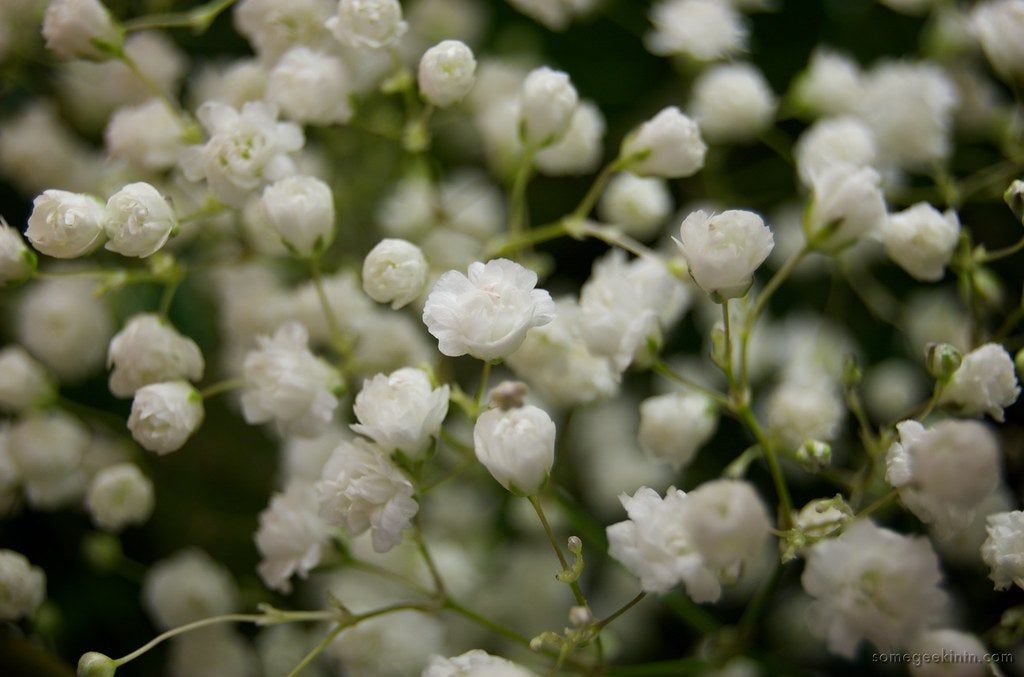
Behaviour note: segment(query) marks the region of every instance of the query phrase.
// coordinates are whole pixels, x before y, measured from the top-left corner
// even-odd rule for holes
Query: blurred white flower
[[[971,634],[952,629],[939,629],[920,633],[907,647],[912,655],[941,657],[940,661],[915,661],[908,666],[911,677],[982,677],[989,672],[986,663],[990,655],[984,643]]]
[[[473,430],[474,450],[477,458],[500,484],[513,493],[529,496],[535,495],[546,481],[554,461],[556,429],[551,417],[543,410],[531,404],[507,410],[491,409],[480,415]]]
[[[122,29],[117,26],[105,6],[98,0],[50,0],[43,19],[42,33],[48,48],[63,59],[83,58],[100,60],[113,57],[115,50],[122,46],[123,38]]]
[[[658,177],[641,177],[629,172],[622,172],[615,175],[610,181],[602,196],[598,206],[598,213],[604,221],[622,228],[628,234],[643,240],[650,239],[657,235],[673,211],[673,198],[666,181]]]
[[[646,35],[645,44],[652,53],[663,55],[684,55],[699,61],[710,61],[729,57],[745,51],[747,46],[748,31],[742,15],[734,8],[732,3],[718,0],[662,0],[653,6],[650,17],[654,30]]]
[[[154,314],[143,313],[133,317],[110,342],[107,359],[108,367],[113,367],[109,382],[111,392],[118,397],[130,397],[142,386],[165,381],[182,380],[197,381],[202,378],[205,366],[202,354],[193,340],[180,334],[163,318]]]
[[[434,438],[438,435],[449,406],[449,385],[432,388],[429,377],[421,369],[406,367],[388,374],[377,374],[371,379],[364,381],[362,388],[356,397],[353,408],[358,423],[351,425],[353,431],[371,438],[384,452],[401,451],[412,458],[421,458]]]
[[[186,129],[181,117],[162,100],[154,98],[140,104],[120,108],[111,117],[104,132],[105,148],[111,158],[122,160],[142,171],[158,172],[174,167],[183,148]]]
[[[559,140],[568,130],[579,101],[578,95],[567,74],[544,66],[531,71],[523,82],[519,97],[520,136],[525,143],[536,148],[547,146]]]
[[[796,79],[790,93],[790,97],[799,108],[814,115],[844,115],[856,112],[862,95],[862,74],[856,62],[846,55],[827,48],[817,47],[813,52],[806,68]]]
[[[603,151],[603,139],[606,129],[605,119],[599,108],[591,101],[582,101],[574,111],[569,126],[562,137],[556,142],[542,149],[536,154],[535,163],[539,171],[547,175],[554,176],[584,174],[593,171],[600,162]]]
[[[1024,0],[991,0],[976,4],[970,14],[970,31],[980,43],[988,60],[1001,75],[1008,78],[1014,78],[1024,74],[1024,47],[1018,37],[1024,29]]]
[[[329,539],[329,530],[319,515],[319,505],[315,488],[311,482],[295,481],[288,484],[283,493],[273,494],[268,507],[259,514],[259,527],[254,537],[261,559],[257,569],[261,577],[268,587],[288,594],[291,590],[290,578],[295,575],[305,579],[311,570],[320,563]]]
[[[828,442],[834,440],[838,435],[846,412],[837,386],[824,376],[814,377],[809,376],[805,378],[789,378],[778,385],[770,394],[767,401],[767,424],[770,432],[791,449],[796,449],[809,440]]]
[[[19,553],[8,549],[0,549],[0,620],[7,622],[16,621],[23,617],[32,617],[46,598],[46,578],[42,569],[32,565],[26,557]]]
[[[354,113],[349,99],[353,85],[351,76],[344,62],[339,58],[328,53],[314,51],[305,46],[297,46],[285,53],[269,72],[267,83],[267,99],[277,105],[285,117],[300,123],[319,125],[326,125],[347,123]]]
[[[10,345],[0,350],[0,408],[9,412],[20,413],[33,408],[45,406],[54,402],[57,397],[56,384],[45,368],[20,346]]]
[[[8,224],[6,220],[0,217],[0,285],[24,281],[34,273],[37,267],[37,256],[27,246],[20,232]]]
[[[182,381],[172,381],[146,385],[136,390],[127,425],[134,439],[147,450],[163,455],[180,449],[201,424],[204,416],[202,397],[189,383]]]
[[[816,176],[837,165],[846,165],[854,167],[871,166],[875,163],[877,156],[877,148],[872,131],[864,122],[855,117],[843,115],[839,117],[825,118],[815,123],[800,136],[794,148],[794,157],[800,177],[805,185],[812,186]]]
[[[673,392],[648,398],[641,403],[638,436],[641,446],[653,457],[671,464],[677,470],[687,466],[701,447],[711,439],[717,429],[718,417],[715,405],[709,398],[701,394]]]
[[[937,281],[941,279],[959,241],[960,223],[955,211],[940,212],[929,204],[921,202],[898,213],[891,214],[881,230],[887,254],[912,276],[921,281]]]
[[[93,479],[86,494],[85,505],[94,523],[103,530],[116,532],[128,525],[144,523],[151,515],[154,505],[154,492],[152,482],[133,463],[119,463],[102,469]]]
[[[1016,510],[989,515],[987,519],[987,538],[981,548],[982,559],[990,569],[990,577],[997,590],[1004,590],[1013,585],[1024,589],[1024,511]]]
[[[142,597],[144,605],[157,626],[165,630],[205,618],[234,612],[238,605],[238,589],[228,569],[200,550],[190,549],[181,551],[153,565],[146,573],[142,586]]]
[[[398,0],[340,0],[337,7],[337,13],[326,21],[326,26],[338,40],[347,45],[359,48],[379,49],[393,44],[408,30],[408,25],[402,18],[402,8]]]
[[[475,649],[454,657],[446,658],[439,656],[433,656],[423,671],[420,677],[535,677],[535,673],[506,659],[489,654],[482,650]]]
[[[775,96],[760,70],[753,64],[738,62],[715,66],[702,73],[694,83],[691,104],[692,114],[699,124],[702,135],[713,143],[741,142],[755,138],[772,124],[776,108]]]
[[[686,508],[682,516],[690,541],[701,554],[706,564],[726,580],[736,580],[741,572],[743,565],[758,555],[768,539],[772,525],[765,504],[753,487],[746,481],[730,479],[719,479],[703,483],[686,495]]]
[[[291,0],[285,3],[274,0],[244,0],[237,4],[232,13],[234,25],[238,32],[247,38],[256,53],[271,62],[277,59],[291,48],[299,45],[312,46],[322,46],[328,34],[325,23],[337,5],[333,0]]]
[[[995,343],[988,343],[967,353],[949,382],[943,389],[940,402],[953,406],[966,416],[982,416],[987,414],[1001,423],[1004,419],[1003,409],[1016,401],[1020,391],[1013,361],[1003,346]]]

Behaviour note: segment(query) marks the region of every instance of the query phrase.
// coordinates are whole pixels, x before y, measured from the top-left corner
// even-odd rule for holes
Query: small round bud
[[[105,205],[92,196],[51,189],[45,191],[34,200],[33,209],[28,221],[28,227],[25,234],[36,249],[44,254],[57,258],[73,258],[90,253],[100,245],[104,233]]]
[[[134,439],[146,449],[162,455],[180,449],[201,424],[204,416],[202,397],[188,382],[173,381],[147,385],[136,391],[127,425]]]
[[[523,406],[529,390],[527,384],[521,381],[503,381],[490,390],[488,398],[491,404],[495,407],[499,409],[505,410],[517,408]]]
[[[114,56],[123,46],[123,32],[115,23],[105,6],[98,0],[52,0],[47,7],[43,20],[42,33],[46,41],[46,46],[62,59],[80,58],[102,60]]]
[[[582,554],[583,546],[582,540],[577,536],[573,535],[568,538],[567,543],[567,548],[571,554],[578,556]]]
[[[445,40],[427,50],[419,61],[418,82],[421,96],[429,103],[442,108],[450,107],[467,95],[475,81],[476,60],[472,51],[466,44],[457,40]]]
[[[594,620],[593,615],[589,608],[585,606],[574,606],[570,608],[569,615],[570,623],[575,627],[582,627],[590,624]]]
[[[96,652],[89,652],[82,655],[78,664],[77,671],[78,677],[112,677],[115,673],[117,665],[114,660],[103,654]]]
[[[547,67],[534,69],[524,80],[520,95],[520,134],[526,144],[536,147],[542,147],[554,143],[567,131],[578,104],[578,95],[567,74]]]
[[[484,412],[478,419],[474,428],[474,448],[477,458],[500,484],[508,490],[521,495],[535,495],[547,479],[554,461],[556,428],[549,415],[538,407],[529,405],[506,411],[495,409]]]
[[[405,240],[388,238],[381,241],[369,252],[364,260],[362,275],[363,290],[374,300],[383,303],[391,303],[392,309],[398,309],[412,302],[421,294],[426,284],[428,272],[428,266],[425,256],[419,247]]]
[[[773,234],[760,216],[753,212],[741,210],[730,210],[715,214],[699,210],[690,214],[680,225],[680,236],[676,243],[686,259],[690,273],[695,282],[717,302],[744,295],[751,285],[755,271],[769,255],[774,246]]]
[[[1017,219],[1024,222],[1024,181],[1020,180],[1014,180],[1005,191],[1003,195],[1004,200]]]
[[[119,463],[103,469],[94,478],[87,493],[85,503],[94,523],[99,527],[115,533],[130,524],[138,524],[146,521],[152,512],[154,503],[154,494],[152,482],[132,463]]]
[[[807,467],[815,469],[830,465],[832,454],[831,446],[826,442],[811,439],[807,439],[796,451],[796,458]]]
[[[139,182],[126,185],[109,199],[106,206],[106,216],[104,227],[108,239],[105,248],[125,256],[148,257],[164,246],[178,227],[177,220],[171,207],[158,190],[148,183]]]
[[[931,343],[926,346],[926,367],[931,375],[939,381],[946,381],[956,372],[962,361],[962,354],[957,348],[947,343]]]
[[[707,148],[697,123],[674,106],[666,108],[631,132],[624,140],[619,155],[625,169],[641,177],[654,176],[665,178],[683,178],[691,176],[703,167]]]
[[[268,223],[278,235],[285,246],[293,255],[303,258],[310,258],[323,252],[334,238],[335,215],[333,193],[326,183],[314,177],[297,175],[284,178],[266,187],[263,192],[260,202]]]

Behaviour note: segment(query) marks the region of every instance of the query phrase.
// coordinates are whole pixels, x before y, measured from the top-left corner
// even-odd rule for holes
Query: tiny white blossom
[[[916,421],[908,420],[897,424],[899,439],[890,447],[886,459],[886,479],[899,493],[901,501],[924,522],[933,524],[940,533],[947,534],[961,530],[969,524],[978,506],[987,498],[1000,482],[1000,452],[996,438],[984,425],[973,421],[944,420],[927,429]]]
[[[122,46],[123,38],[122,30],[115,23],[106,7],[98,0],[50,0],[43,19],[42,34],[46,41],[46,46],[62,59],[86,58],[99,60],[114,57],[114,51]]]
[[[36,407],[42,407],[55,402],[57,395],[56,384],[45,368],[20,346],[11,345],[0,350],[0,408],[6,411],[18,413]]]
[[[46,594],[46,577],[41,568],[32,565],[26,557],[19,553],[8,549],[0,549],[0,620],[7,622],[16,621],[23,617],[31,617],[44,601]]]
[[[655,236],[671,214],[674,206],[672,195],[665,180],[658,177],[641,177],[629,172],[620,172],[612,178],[604,192],[598,205],[598,213],[604,221],[622,228],[624,232],[640,239],[647,240]]]
[[[805,185],[811,186],[815,177],[830,168],[839,165],[847,165],[855,167],[872,166],[877,158],[877,146],[871,129],[860,119],[850,116],[830,117],[817,122],[801,135],[794,148],[794,156],[800,177]]]
[[[342,387],[341,377],[333,367],[310,352],[308,345],[309,336],[305,328],[297,322],[288,322],[280,327],[272,336],[257,337],[257,348],[246,356],[244,364],[244,376],[246,387],[241,400],[245,420],[251,424],[275,421],[283,433],[304,436],[314,436],[322,432],[331,421],[338,403],[335,393]]]
[[[154,314],[140,314],[133,317],[117,335],[111,340],[107,356],[108,365],[113,367],[109,382],[111,392],[118,397],[131,397],[141,386],[164,381],[182,380],[197,381],[202,378],[205,364],[202,354],[193,340],[180,334],[163,318]]]
[[[130,524],[140,524],[146,521],[152,512],[154,504],[154,492],[152,483],[139,469],[136,465],[129,463],[120,463],[103,468],[93,479],[86,494],[85,505],[94,523],[103,530],[116,532]]]
[[[519,97],[520,133],[524,142],[528,145],[539,148],[552,144],[562,137],[568,129],[579,102],[578,95],[567,74],[544,66],[531,71],[523,82]]]
[[[411,520],[420,507],[412,497],[414,492],[412,483],[387,457],[377,446],[360,438],[342,442],[325,465],[321,479],[317,486],[321,517],[331,524],[343,524],[351,535],[356,536],[370,530],[374,550],[379,553],[386,552],[401,542],[403,531],[410,526]]]
[[[468,93],[475,81],[476,60],[472,51],[465,43],[457,40],[445,40],[427,50],[420,59],[418,71],[418,82],[420,94],[428,103],[441,108],[447,108],[462,100]]]
[[[535,677],[535,673],[506,659],[489,654],[482,650],[475,649],[454,657],[448,658],[440,656],[433,656],[421,674],[421,677]]]
[[[109,198],[106,207],[105,231],[108,239],[105,248],[129,257],[148,257],[163,247],[178,227],[177,220],[171,207],[158,190],[148,183],[140,182],[127,185]]]
[[[862,237],[877,231],[882,227],[887,216],[885,202],[880,186],[881,178],[874,169],[867,167],[858,168],[847,165],[836,165],[812,177],[813,198],[806,225],[809,237],[821,248],[836,251],[852,244]]]
[[[926,537],[906,536],[877,526],[868,519],[855,520],[838,538],[821,540],[809,549],[806,564],[801,580],[805,591],[815,599],[808,611],[808,625],[811,632],[825,639],[830,651],[851,659],[862,640],[868,639],[881,650],[903,646],[919,632],[940,619],[947,605],[948,595],[939,587],[942,581],[938,558]]]
[[[693,85],[691,109],[703,135],[713,143],[724,143],[744,141],[755,138],[771,125],[775,114],[776,104],[775,96],[760,70],[748,63],[730,63],[712,67],[700,75]]]
[[[1004,408],[1014,403],[1021,392],[1012,359],[1002,344],[988,343],[967,353],[949,382],[943,389],[940,402],[957,407],[960,413],[969,416],[982,416],[987,414],[1001,423],[1004,419]]]
[[[749,482],[731,479],[719,479],[702,484],[686,495],[686,508],[683,518],[691,542],[701,553],[706,564],[726,579],[735,580],[741,572],[744,564],[750,562],[761,550],[769,538],[771,523],[766,506]]]
[[[335,224],[334,198],[330,187],[321,180],[311,176],[294,175],[283,178],[264,188],[260,202],[262,212],[272,230],[279,236],[285,247],[295,255],[304,258],[315,256],[324,251],[334,238]]]
[[[815,115],[838,115],[854,113],[857,109],[862,95],[862,75],[858,65],[846,55],[824,48],[819,47],[813,52],[806,68],[795,81],[790,96],[799,107]]]
[[[34,200],[33,209],[28,221],[28,227],[25,234],[36,249],[45,254],[57,258],[73,258],[85,255],[96,249],[102,242],[106,212],[104,204],[92,196],[53,189],[45,191]]]
[[[886,250],[890,257],[913,277],[922,281],[937,281],[941,279],[959,241],[960,223],[955,211],[940,212],[929,204],[921,202],[898,213],[891,214],[881,230]]]
[[[536,154],[535,163],[538,169],[543,173],[550,176],[574,175],[588,173],[594,170],[600,162],[603,149],[603,139],[606,129],[605,119],[599,108],[591,101],[582,101],[577,107],[563,136],[556,142],[542,149]]]
[[[386,453],[399,450],[413,458],[422,457],[433,438],[439,434],[442,423],[448,411],[449,397],[449,388],[446,384],[434,389],[426,373],[419,369],[407,367],[388,374],[378,374],[365,382],[355,399],[353,410],[359,422],[351,426],[352,430],[373,439]]]
[[[163,455],[180,449],[201,424],[204,416],[202,397],[189,383],[182,381],[172,381],[146,385],[136,390],[127,425],[134,439],[147,450]]]
[[[8,224],[6,220],[0,217],[0,285],[24,281],[35,272],[37,265],[37,256],[27,246],[20,232]]]
[[[514,493],[530,496],[535,495],[546,481],[554,461],[556,428],[550,417],[543,409],[530,405],[506,410],[492,409],[481,414],[473,428],[474,450],[477,458],[503,487]]]
[[[469,266],[468,276],[453,270],[445,273],[438,279],[427,298],[423,312],[423,320],[431,334],[438,339],[438,348],[442,354],[453,357],[468,354],[482,360],[504,359],[522,344],[528,329],[550,323],[555,318],[555,307],[549,292],[536,288],[537,274],[508,259],[496,259],[486,263],[474,262]]]
[[[364,259],[362,271],[362,289],[374,300],[381,303],[391,303],[392,309],[398,309],[407,305],[420,296],[426,284],[429,270],[427,260],[419,247],[405,240],[386,238],[373,247]]]
[[[677,470],[689,464],[699,449],[712,438],[717,428],[718,418],[714,403],[703,394],[675,392],[652,397],[643,401],[640,406],[640,422],[638,436],[641,445],[651,456],[669,463]]]
[[[809,376],[805,378],[792,377],[784,381],[772,391],[767,402],[767,422],[770,432],[791,449],[796,449],[809,440],[828,442],[836,438],[846,412],[838,389],[827,378],[820,376]]]
[[[398,0],[339,0],[336,15],[327,19],[326,26],[338,40],[353,47],[379,49],[393,44],[407,31],[408,25],[402,18],[402,9]]]
[[[213,195],[218,199],[232,206],[241,206],[250,195],[264,185],[294,173],[296,168],[290,154],[302,148],[305,141],[302,129],[293,123],[277,122],[277,108],[264,102],[246,102],[239,110],[218,101],[207,101],[199,107],[196,116],[211,137],[204,145],[187,147],[181,154],[180,163],[186,177],[193,181],[206,180]]]
[[[319,515],[319,504],[315,488],[312,484],[304,481],[295,481],[288,484],[284,492],[274,494],[269,505],[259,516],[259,527],[254,538],[262,559],[256,568],[267,586],[287,594],[291,591],[290,578],[295,575],[305,579],[311,570],[321,562],[329,539],[328,528]]]
[[[325,23],[336,7],[334,0],[293,0],[283,3],[278,0],[244,0],[236,5],[232,16],[235,27],[246,38],[257,54],[270,61],[274,61],[290,49],[298,45],[320,46],[329,36]]]
[[[32,413],[19,419],[10,429],[8,452],[30,492],[35,484],[41,487],[52,484],[57,484],[61,479],[78,477],[83,457],[89,446],[89,432],[79,420],[57,410],[46,413]],[[54,501],[42,501],[53,507],[67,503],[66,498],[78,498],[80,493],[69,488],[67,493],[73,495],[65,496],[63,491],[58,491]]]
[[[666,108],[628,134],[623,141],[619,157],[627,162],[626,169],[639,176],[655,176],[665,178],[684,178],[693,175],[703,167],[707,148],[697,122],[684,114],[675,105]]]
[[[1024,0],[992,0],[975,4],[970,16],[970,31],[980,43],[986,56],[995,69],[1005,77],[1014,78],[1024,74],[1024,49],[1018,37],[1024,29]]]
[[[742,16],[730,3],[717,0],[663,0],[653,6],[650,17],[654,30],[645,36],[645,44],[651,52],[661,55],[685,55],[700,61],[710,61],[732,56],[746,50],[748,31]]]
[[[298,46],[287,52],[269,72],[267,84],[267,99],[277,105],[285,116],[297,122],[318,125],[328,125],[348,122],[354,114],[349,99],[353,84],[349,71],[342,59],[327,53],[314,51],[304,46]]]
[[[180,116],[161,99],[153,99],[137,105],[122,107],[111,116],[104,133],[105,147],[110,157],[125,161],[139,170],[158,172],[174,167],[184,146],[185,126]]]
[[[990,569],[990,577],[997,590],[1004,590],[1014,585],[1024,589],[1024,511],[1015,510],[989,515],[987,519],[987,538],[981,546],[981,554],[985,563]]]
[[[699,209],[686,217],[680,227],[680,238],[675,241],[687,262],[690,274],[696,283],[717,301],[743,296],[752,284],[753,274],[769,255],[774,245],[773,234],[760,216],[753,212],[741,210],[729,210],[714,215]]]
[[[190,549],[181,551],[153,565],[146,573],[142,587],[142,597],[144,605],[158,627],[166,630],[204,618],[234,612],[238,604],[238,589],[229,571],[222,565],[200,550]]]

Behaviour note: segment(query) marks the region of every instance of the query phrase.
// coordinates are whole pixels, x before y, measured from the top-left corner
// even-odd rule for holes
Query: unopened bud
[[[1020,221],[1024,222],[1024,181],[1018,180],[1014,180],[1005,191],[1003,196],[1004,200],[1015,216]]]
[[[114,660],[103,654],[96,652],[89,652],[82,655],[78,664],[77,673],[78,677],[112,677],[115,673],[117,667]]]
[[[815,468],[830,465],[832,452],[831,447],[828,443],[818,440],[808,439],[797,449],[796,454],[797,459],[808,467]]]
[[[940,381],[947,381],[959,367],[962,361],[962,354],[957,348],[947,343],[931,343],[926,346],[926,365],[929,372],[933,377]]]
[[[1018,373],[1024,379],[1024,347],[1016,354],[1015,361],[1015,366]]]
[[[528,392],[528,387],[524,382],[518,381],[503,381],[489,391],[489,400],[495,407],[503,410],[507,410],[522,407]]]
[[[575,627],[582,627],[590,624],[593,620],[593,616],[589,608],[585,606],[573,606],[569,612],[570,623]]]
[[[994,272],[987,268],[978,267],[974,270],[972,278],[975,292],[981,300],[990,306],[996,307],[1002,304],[1004,297],[1004,293],[1003,286]]]

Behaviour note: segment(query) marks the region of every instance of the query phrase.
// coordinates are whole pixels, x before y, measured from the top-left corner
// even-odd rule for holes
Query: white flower
[[[374,440],[382,450],[389,453],[398,450],[413,458],[421,457],[426,451],[432,439],[438,435],[443,421],[448,412],[449,390],[447,384],[433,389],[426,373],[420,369],[408,367],[386,374],[378,374],[366,381],[355,399],[353,410],[359,423],[351,425],[351,429]]]
[[[157,626],[162,629],[169,629],[208,617],[230,613],[236,609],[238,604],[238,589],[229,571],[202,551],[190,549],[179,552],[167,559],[158,562],[151,567],[143,580],[142,595],[144,605]]]
[[[8,451],[22,478],[29,487],[34,484],[46,484],[54,480],[76,475],[89,444],[89,431],[76,419],[58,410],[54,410],[49,413],[35,413],[22,417],[11,427]]]
[[[834,166],[843,164],[856,167],[873,165],[877,156],[877,147],[871,129],[860,119],[850,116],[821,119],[801,135],[794,148],[794,156],[800,177],[804,184],[809,186],[813,184],[814,177]]]
[[[644,240],[649,239],[656,235],[673,211],[673,198],[665,180],[658,177],[641,177],[629,172],[620,172],[612,178],[604,192],[598,206],[598,213],[604,221],[620,227],[628,234]]]
[[[260,205],[268,223],[284,244],[294,255],[304,258],[309,258],[323,252],[333,239],[335,228],[335,215],[333,194],[328,185],[316,177],[295,175],[283,178],[263,189]]]
[[[259,516],[259,528],[255,536],[255,542],[262,559],[257,568],[260,576],[267,586],[287,594],[291,591],[290,577],[296,575],[305,579],[310,571],[320,563],[329,539],[329,531],[319,515],[319,504],[314,486],[304,481],[296,481],[288,484],[283,493],[274,494],[269,505]]]
[[[36,407],[41,407],[52,403],[57,397],[56,385],[44,367],[19,345],[11,345],[0,350],[0,409],[17,413]]]
[[[535,164],[542,173],[552,176],[583,174],[593,171],[600,162],[603,149],[603,138],[606,128],[604,116],[596,105],[589,101],[582,101],[573,114],[568,128],[558,141],[540,150],[535,157]]]
[[[809,440],[829,442],[837,437],[845,412],[842,399],[834,384],[821,375],[786,379],[772,391],[767,403],[767,421],[770,432],[791,449],[796,449]]]
[[[360,438],[342,442],[325,465],[321,480],[317,485],[321,517],[331,524],[343,524],[353,537],[370,530],[374,550],[379,553],[386,552],[401,542],[403,531],[410,526],[411,519],[417,513],[419,506],[413,498],[413,485],[377,446]]]
[[[1016,510],[989,515],[987,519],[987,538],[981,548],[982,559],[990,569],[990,577],[997,590],[1004,590],[1013,585],[1024,589],[1024,511]]]
[[[941,660],[914,661],[908,666],[911,677],[983,677],[991,672],[985,667],[990,655],[985,645],[975,635],[951,629],[941,629],[920,633],[907,648],[913,656],[927,656]]]
[[[951,153],[950,133],[958,97],[956,88],[942,69],[935,64],[894,62],[877,66],[865,77],[863,94],[860,101],[859,113],[874,131],[882,161],[906,168],[915,168],[943,160]]]
[[[380,241],[365,257],[362,270],[362,289],[374,300],[381,303],[390,303],[393,310],[406,306],[420,296],[426,284],[429,271],[427,261],[420,248],[406,240],[386,238]]]
[[[638,438],[641,445],[651,456],[669,463],[677,470],[689,464],[699,449],[712,438],[717,428],[718,420],[716,408],[710,399],[701,394],[675,392],[648,398],[641,403]]]
[[[143,386],[164,381],[182,380],[197,381],[202,378],[205,364],[202,354],[193,340],[180,334],[163,318],[154,314],[140,314],[133,317],[126,325],[110,342],[107,359],[108,365],[113,367],[109,382],[111,392],[117,397],[130,397]]]
[[[606,529],[609,542],[609,555],[621,563],[632,573],[637,576],[644,591],[664,594],[683,582],[689,596],[698,603],[718,600],[721,593],[721,584],[694,544],[686,523],[687,506],[685,493],[670,486],[663,499],[649,487],[641,487],[631,496],[622,493],[619,498],[630,519],[610,526]]]
[[[201,424],[204,416],[202,397],[189,383],[182,381],[173,381],[146,385],[136,391],[127,425],[134,439],[147,450],[163,455],[180,449]]]
[[[973,350],[965,355],[961,363],[942,392],[941,403],[955,406],[964,416],[981,416],[987,414],[1001,423],[1004,418],[1003,409],[1015,402],[1020,393],[1012,359],[1002,344],[988,343]]]
[[[0,549],[0,620],[7,622],[33,616],[46,597],[46,578],[42,569],[31,565],[28,559],[19,553],[8,549]]]
[[[754,138],[771,125],[775,114],[776,104],[775,96],[760,70],[748,63],[730,63],[712,67],[700,75],[693,85],[691,109],[703,135],[712,143],[723,143],[744,141]]]
[[[970,28],[972,33],[980,43],[986,56],[997,71],[1005,77],[1014,78],[1024,73],[1024,49],[1018,37],[1024,29],[1024,0],[994,0],[975,4],[970,16]]]
[[[666,108],[628,134],[623,141],[619,157],[628,162],[626,169],[639,176],[655,176],[665,178],[684,178],[693,175],[703,167],[707,148],[697,122],[684,114],[675,105]]]
[[[418,73],[418,83],[421,96],[429,103],[437,107],[446,108],[462,100],[472,87],[475,81],[476,60],[472,51],[465,43],[457,40],[445,40],[427,50],[420,59]]]
[[[33,274],[37,266],[37,256],[27,247],[21,234],[18,230],[10,226],[7,221],[0,217],[0,285],[23,281]]]
[[[423,320],[431,334],[438,339],[438,348],[442,354],[453,357],[468,354],[482,360],[501,359],[513,353],[522,343],[528,330],[551,322],[555,315],[555,306],[548,292],[536,288],[537,274],[508,259],[496,259],[486,263],[474,262],[468,267],[468,276],[454,270],[446,272],[438,279],[427,298],[423,312]]]
[[[774,245],[773,235],[760,216],[750,211],[730,210],[714,215],[699,209],[685,218],[680,227],[680,238],[675,241],[687,262],[690,274],[696,283],[717,301],[742,296],[752,284],[753,273],[769,255]]]
[[[745,481],[730,479],[719,479],[702,484],[686,495],[686,509],[682,515],[690,541],[700,552],[707,566],[729,579],[735,580],[741,572],[741,567],[760,553],[767,540],[772,526],[764,503],[752,486]]]
[[[207,101],[198,108],[197,117],[211,137],[204,145],[185,148],[179,161],[187,178],[193,181],[206,180],[213,195],[218,199],[232,206],[241,206],[251,194],[265,184],[295,173],[294,161],[287,155],[297,151],[305,145],[302,129],[293,123],[277,122],[277,108],[262,102],[246,102],[239,111],[219,101]]]
[[[267,84],[267,99],[277,105],[285,116],[297,122],[318,125],[328,125],[348,122],[354,114],[349,99],[352,87],[352,79],[344,62],[337,57],[326,53],[314,51],[304,46],[298,46],[287,52],[270,71]]]
[[[746,51],[748,32],[742,16],[730,3],[717,0],[664,0],[654,5],[650,17],[654,30],[645,36],[645,44],[651,52],[661,55],[685,55],[700,61],[712,61]]]
[[[941,279],[959,241],[960,223],[956,212],[949,209],[943,214],[926,202],[920,202],[901,212],[890,215],[881,230],[887,254],[914,278],[923,281],[937,281]]]
[[[591,353],[581,337],[580,308],[574,297],[563,297],[556,300],[556,317],[551,323],[529,330],[520,348],[506,358],[506,362],[519,376],[528,380],[547,400],[559,405],[568,406],[590,402],[613,394],[618,388],[618,375],[608,359]]]
[[[481,414],[477,420],[473,431],[474,449],[477,458],[503,487],[514,493],[530,496],[535,495],[546,481],[554,461],[556,428],[549,415],[538,407],[529,405],[509,410],[492,409]]]
[[[116,532],[130,524],[140,524],[146,521],[152,512],[154,504],[154,492],[152,483],[139,469],[136,465],[129,463],[119,463],[100,470],[93,479],[86,494],[85,505],[94,523],[103,530]]]
[[[934,524],[940,533],[951,533],[961,530],[969,524],[976,509],[1000,482],[1000,452],[996,438],[983,424],[971,421],[944,420],[927,429],[916,421],[908,420],[897,424],[899,440],[890,447],[886,459],[886,480],[899,491],[901,501],[924,522]]]
[[[339,0],[337,14],[327,20],[326,25],[339,41],[354,47],[377,49],[388,46],[396,42],[407,31],[408,25],[402,18],[402,8],[397,0]]]
[[[414,610],[405,610],[365,620],[342,634],[326,649],[351,675],[417,675],[431,656],[443,650],[447,637],[445,624],[435,614]]]
[[[862,639],[868,639],[881,650],[903,646],[920,631],[937,622],[944,612],[948,599],[940,586],[942,578],[938,559],[926,537],[905,536],[877,526],[868,519],[855,520],[838,538],[819,541],[809,549],[806,565],[801,579],[805,591],[816,599],[809,608],[808,623],[811,632],[826,639],[830,651],[852,659]]]
[[[72,258],[85,255],[97,248],[102,241],[105,210],[104,204],[92,196],[51,189],[45,191],[34,200],[33,209],[28,221],[28,227],[25,234],[35,248],[46,255],[58,258]]]
[[[158,172],[174,167],[184,146],[185,126],[180,116],[161,99],[151,99],[145,103],[120,108],[111,117],[104,132],[105,147],[110,157],[125,161],[140,170]]]
[[[277,329],[273,336],[262,336],[257,339],[258,347],[246,356],[244,364],[244,376],[246,387],[241,400],[245,420],[251,424],[275,421],[283,433],[304,436],[314,436],[322,432],[331,421],[338,403],[335,393],[342,387],[341,377],[331,365],[311,353],[308,347],[308,333],[302,325],[296,322],[288,322]]]
[[[519,97],[519,109],[520,133],[524,142],[528,145],[538,148],[552,144],[562,137],[568,129],[578,105],[578,95],[567,74],[544,66],[531,71],[523,82]]]
[[[790,95],[798,106],[815,115],[839,115],[852,113],[857,110],[862,94],[862,77],[859,67],[852,59],[845,55],[826,48],[818,47],[814,51],[806,68],[798,77],[794,84]]]
[[[106,216],[104,226],[107,237],[106,249],[128,256],[148,257],[163,247],[178,227],[177,220],[171,207],[163,196],[151,184],[139,182],[126,185],[109,199],[106,206]]]
[[[331,0],[293,0],[283,3],[278,0],[244,0],[235,7],[232,17],[237,31],[248,39],[255,52],[269,61],[275,60],[296,45],[320,46],[329,35],[324,24],[337,4]]]
[[[420,677],[535,677],[535,673],[506,659],[489,654],[482,650],[475,649],[451,658],[445,658],[441,656],[433,656],[423,671]]]
[[[42,32],[48,48],[63,59],[83,58],[90,59],[112,58],[114,50],[121,47],[123,40],[122,30],[116,25],[106,7],[98,0],[51,0],[47,6],[43,21]]]
[[[23,294],[18,313],[18,340],[25,348],[64,381],[78,381],[102,366],[106,346],[114,330],[109,313],[102,299],[97,298],[93,292],[93,282],[84,279],[69,277],[42,281],[32,285]]]
[[[874,169],[867,167],[858,168],[847,165],[836,165],[812,177],[813,200],[807,222],[808,236],[821,248],[835,251],[850,245],[882,227],[887,216],[885,202],[880,186],[880,176]]]

